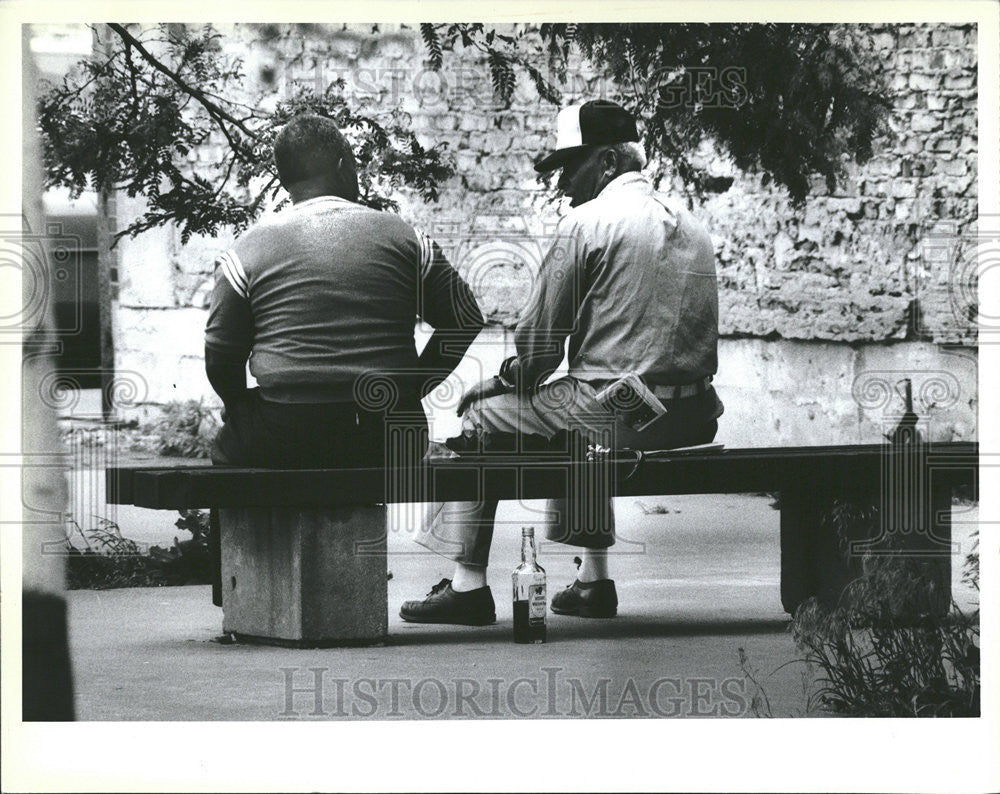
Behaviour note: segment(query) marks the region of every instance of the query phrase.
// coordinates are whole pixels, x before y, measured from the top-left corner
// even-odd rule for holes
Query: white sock
[[[456,567],[452,580],[452,589],[457,592],[464,592],[481,588],[487,586],[487,566],[475,565],[470,565],[462,563],[456,563]]]
[[[582,554],[582,562],[576,576],[577,580],[583,583],[587,583],[610,578],[608,568],[606,549],[583,549]]]

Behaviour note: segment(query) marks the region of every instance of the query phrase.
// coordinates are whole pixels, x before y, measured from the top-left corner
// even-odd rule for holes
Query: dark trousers
[[[239,402],[228,410],[226,420],[213,445],[212,459],[215,464],[278,468],[384,467],[388,460],[395,466],[416,464],[426,451],[428,431],[426,417],[416,395],[398,400],[397,404],[388,410],[371,410],[352,402],[311,404],[281,403],[265,400],[258,389],[250,389]],[[392,446],[393,427],[405,429],[411,441],[402,452]]]

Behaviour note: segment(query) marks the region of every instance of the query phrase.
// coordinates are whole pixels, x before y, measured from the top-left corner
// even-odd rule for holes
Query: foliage
[[[162,573],[165,584],[203,584],[210,583],[212,574],[209,544],[209,513],[199,510],[181,510],[179,519],[175,522],[175,526],[191,533],[191,539],[178,541],[175,536],[172,548],[164,549],[157,546],[151,547],[149,555],[152,562]]]
[[[969,553],[964,560],[962,582],[978,592],[979,588],[980,561],[979,554],[979,543],[978,530],[974,534],[973,546]]]
[[[811,598],[798,607],[791,625],[792,635],[801,653],[807,714],[820,709],[845,716],[919,717],[980,715],[980,635],[978,606],[967,613],[951,600],[950,610],[941,610],[924,560],[906,555],[867,554],[862,561],[861,575],[846,588],[838,604],[830,610]],[[761,677],[740,648],[740,665],[755,691],[751,705],[756,715],[771,716],[771,706],[760,682]],[[833,513],[840,535],[847,535],[849,522],[870,522],[873,510],[842,502]],[[965,559],[963,581],[979,591],[978,540],[974,549]]]
[[[76,196],[89,187],[101,193],[114,189],[147,199],[147,211],[115,235],[134,235],[172,221],[178,224],[183,243],[193,234],[213,235],[224,227],[239,233],[256,219],[266,205],[277,200],[280,191],[270,145],[278,129],[294,116],[309,111],[334,119],[354,146],[359,165],[360,203],[379,209],[396,209],[392,193],[404,184],[417,190],[425,200],[436,200],[438,183],[453,173],[442,144],[426,150],[408,129],[405,113],[369,113],[362,103],[350,108],[343,94],[343,81],[333,81],[322,93],[301,87],[270,110],[265,110],[258,96],[239,101],[245,77],[241,60],[224,54],[222,36],[209,25],[196,29],[175,23],[145,30],[114,23],[106,26],[109,42],[104,52],[84,60],[58,85],[48,86],[39,99],[39,112],[48,187],[65,186]],[[219,144],[221,155],[209,165],[190,163],[205,144]]]
[[[871,157],[874,140],[883,131],[890,106],[879,61],[861,27],[806,24],[544,24],[536,31],[524,27],[507,37],[481,24],[424,24],[420,27],[432,68],[441,68],[444,51],[457,47],[474,48],[485,54],[497,97],[509,105],[513,92],[515,70],[523,68],[544,100],[559,103],[575,51],[615,80],[620,95],[615,97],[646,123],[646,148],[668,162],[689,186],[699,191],[712,181],[692,156],[703,139],[712,139],[743,171],[757,171],[787,188],[793,200],[800,203],[810,191],[812,176],[821,176],[831,191],[843,177],[845,160],[864,161]],[[547,77],[538,70],[541,63],[547,63]]]
[[[458,46],[476,50],[483,54],[490,72],[491,83],[497,97],[503,105],[509,106],[516,86],[516,70],[521,69],[528,75],[540,97],[554,105],[561,101],[562,93],[551,80],[545,77],[539,68],[540,64],[547,62],[559,78],[566,78],[565,60],[569,49],[562,50],[563,60],[554,60],[548,57],[533,34],[535,28],[519,27],[508,34],[502,33],[481,23],[455,23],[447,24],[421,23],[420,32],[429,56],[428,63],[433,70],[441,70],[445,51],[452,51]],[[546,30],[553,30],[556,26],[542,25],[543,38]],[[572,32],[577,26],[564,26]]]
[[[161,455],[198,458],[209,458],[213,440],[220,426],[211,410],[205,407],[201,400],[188,400],[183,402],[173,401],[164,406],[160,417],[151,428],[154,438],[153,443],[154,451]]]
[[[146,212],[116,233],[115,240],[174,221],[185,243],[193,233],[212,235],[225,228],[240,233],[270,204],[283,204],[269,147],[278,128],[299,112],[319,113],[337,121],[357,152],[362,203],[380,209],[395,209],[394,193],[405,184],[426,200],[436,200],[440,183],[454,172],[443,143],[426,150],[409,129],[406,113],[374,109],[374,99],[345,98],[343,81],[335,80],[322,90],[292,88],[275,104],[264,101],[271,88],[248,97],[242,61],[225,53],[223,37],[214,28],[167,24],[148,29],[111,23],[98,29],[107,41],[102,52],[84,60],[59,84],[40,92],[39,110],[48,186],[63,186],[75,194],[91,187],[102,193],[116,188],[147,200]],[[862,27],[792,24],[550,24],[499,29],[482,24],[423,24],[419,28],[431,68],[443,68],[447,52],[466,47],[482,53],[499,103],[510,103],[519,73],[526,74],[543,100],[559,104],[574,62],[580,55],[616,81],[619,100],[645,121],[647,147],[658,157],[661,177],[669,167],[695,191],[711,189],[714,181],[699,164],[694,152],[707,137],[729,154],[736,166],[786,186],[795,202],[805,199],[817,174],[832,188],[843,175],[846,160],[867,160],[890,108],[878,62]],[[281,38],[280,26],[257,25],[263,45]],[[206,145],[219,153],[208,165],[197,160]]]
[[[73,544],[72,536],[67,537],[66,543],[67,561],[67,589],[80,589],[84,588],[99,589],[129,586],[146,586],[152,583],[140,550],[135,542],[123,537],[118,526],[107,519],[100,519],[98,527],[85,532],[75,520],[69,521],[85,545],[82,550]]]
[[[72,589],[99,589],[127,587],[204,584],[211,582],[211,560],[208,545],[208,514],[197,510],[183,510],[175,526],[191,533],[191,539],[179,541],[175,536],[173,546],[167,550],[155,545],[145,551],[134,541],[123,536],[118,525],[106,519],[99,519],[99,526],[85,532],[74,519],[69,522],[84,545],[82,549],[73,543],[74,534],[66,538],[67,568],[67,588]]]
[[[856,609],[826,612],[812,599],[797,609],[792,632],[808,662],[820,671],[818,697],[826,708],[845,716],[980,716],[980,659],[978,609],[967,615],[956,606],[943,617],[925,613],[917,620],[902,620],[888,616],[885,612],[858,604]],[[856,621],[869,621],[867,625],[858,628]],[[892,586],[887,580],[878,586]]]

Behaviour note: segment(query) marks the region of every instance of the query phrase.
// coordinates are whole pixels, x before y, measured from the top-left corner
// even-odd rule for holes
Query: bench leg
[[[222,572],[221,549],[221,534],[219,512],[218,508],[211,508],[209,512],[209,534],[208,541],[211,572],[212,598],[213,605],[219,607],[223,606],[222,595]]]
[[[837,606],[845,587],[862,573],[861,555],[851,553],[850,542],[869,539],[870,527],[851,524],[842,536],[837,530],[834,510],[838,501],[848,502],[859,509],[877,506],[878,500],[876,492],[844,483],[837,485],[828,478],[815,477],[805,473],[782,489],[780,498],[781,520],[781,595],[783,608],[791,615],[803,601],[814,596],[827,608]]]
[[[300,647],[379,644],[385,641],[387,630],[386,508],[380,505],[351,508],[264,508],[224,509],[220,511],[222,563],[223,629],[241,640]]]
[[[812,496],[806,492],[806,487],[783,488],[780,492],[781,600],[783,609],[792,615],[800,604],[816,593],[816,585],[813,578],[812,554],[808,529],[820,519]]]
[[[905,561],[918,571],[926,587],[919,604],[910,605],[921,611],[928,608],[940,614],[949,608],[951,596],[951,490],[948,484],[939,484],[914,492],[896,488],[869,487],[837,488],[829,481],[804,478],[781,490],[781,596],[783,608],[790,614],[805,600],[814,595],[829,609],[839,604],[845,587],[862,573],[862,557],[869,554]],[[875,511],[873,520],[846,525],[842,534],[837,531],[833,511],[837,500],[849,501],[853,507]]]

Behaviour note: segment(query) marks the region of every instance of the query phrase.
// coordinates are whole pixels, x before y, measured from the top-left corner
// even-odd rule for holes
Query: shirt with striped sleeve
[[[357,380],[368,373],[391,375],[416,372],[418,359],[414,337],[417,316],[437,330],[478,330],[483,320],[470,289],[433,241],[397,216],[331,196],[324,196],[301,202],[253,226],[216,260],[215,283],[206,331],[206,346],[213,351],[249,359],[250,370],[266,399],[281,402],[312,403],[352,400]]]

